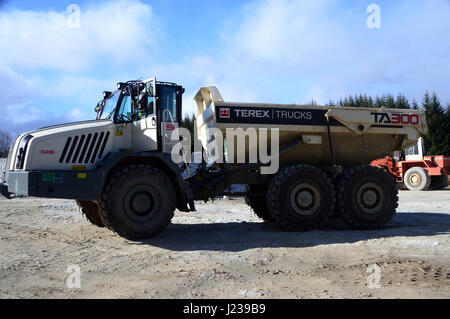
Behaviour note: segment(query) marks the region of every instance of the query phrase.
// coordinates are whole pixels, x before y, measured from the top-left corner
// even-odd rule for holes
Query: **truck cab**
[[[155,77],[144,81],[119,82],[114,92],[104,91],[102,100],[95,107],[97,115],[95,120],[78,122],[52,126],[21,134],[12,145],[8,156],[6,183],[1,185],[0,189],[4,195],[31,196],[85,200],[97,200],[100,196],[103,185],[110,172],[116,166],[144,156],[146,160],[156,162],[174,178],[178,180],[179,169],[170,159],[170,150],[179,141],[172,136],[181,121],[183,88],[175,83],[157,81]]]
[[[181,118],[182,96],[184,89],[174,83],[162,82],[158,82],[155,78],[142,82],[136,81],[132,81],[124,83],[118,83],[118,88],[114,93],[104,92],[104,98],[96,107],[97,115],[97,119],[105,119],[112,120],[115,126],[115,135],[118,139],[117,143],[119,150],[134,151],[138,152],[143,151],[157,151],[169,153],[174,143],[171,138],[171,134],[179,125]]]
[[[423,160],[424,156],[424,144],[423,139],[421,136],[418,141],[415,145],[405,149],[405,159],[406,161]]]

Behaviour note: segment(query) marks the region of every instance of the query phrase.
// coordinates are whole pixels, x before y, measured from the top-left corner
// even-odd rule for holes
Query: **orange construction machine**
[[[450,173],[450,158],[442,155],[424,156],[424,147],[422,137],[415,146],[409,148],[402,152],[398,151],[394,152],[394,156],[376,160],[371,162],[371,166],[381,167],[387,171],[397,183],[402,183],[410,190],[423,191],[421,190],[432,189],[436,190],[445,188],[448,184],[448,176]]]

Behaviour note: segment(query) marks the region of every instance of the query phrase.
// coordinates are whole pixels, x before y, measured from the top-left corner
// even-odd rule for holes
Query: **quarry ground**
[[[219,200],[208,203],[196,203],[198,212],[188,213],[176,212],[172,224],[156,238],[140,242],[128,241],[103,228],[93,226],[80,216],[74,201],[30,198],[7,200],[0,198],[0,298],[450,298],[450,189],[440,191],[419,192],[401,191],[398,213],[385,229],[374,231],[359,231],[351,230],[338,221],[331,223],[327,229],[300,233],[280,231],[276,226],[262,222],[252,214],[241,199]],[[81,289],[67,288],[68,265],[77,265],[81,271]]]

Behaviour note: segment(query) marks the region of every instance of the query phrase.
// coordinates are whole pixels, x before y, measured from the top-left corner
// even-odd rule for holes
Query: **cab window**
[[[133,113],[132,109],[131,98],[129,94],[125,93],[126,94],[122,94],[120,105],[116,117],[116,123],[122,123],[131,122],[133,119]]]
[[[418,155],[419,153],[418,147],[417,144],[405,150],[406,155]]]
[[[160,101],[162,118],[164,122],[171,122],[172,120],[177,123],[177,102],[176,104],[177,96],[177,86],[160,86]]]
[[[155,101],[154,97],[150,96],[147,94],[141,98],[138,102],[139,106],[139,108],[136,112],[136,117],[132,119],[134,120],[138,120],[155,114]]]
[[[148,97],[148,98],[147,115],[151,115],[155,114],[155,104],[154,97]]]

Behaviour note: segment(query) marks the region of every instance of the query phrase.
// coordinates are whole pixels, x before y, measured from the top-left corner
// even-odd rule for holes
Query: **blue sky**
[[[351,94],[367,93],[373,95],[402,93],[420,101],[425,90],[437,91],[443,103],[450,102],[450,0],[353,1],[327,0],[303,1],[299,0],[207,1],[145,1],[133,0],[99,1],[0,1],[0,110],[3,120],[2,129],[14,134],[48,124],[94,118],[93,108],[104,90],[112,89],[118,81],[155,76],[159,79],[176,82],[185,87],[184,106],[185,113],[194,112],[193,96],[201,85],[217,85],[225,100],[249,102],[306,103],[313,99],[321,103]],[[369,4],[376,4],[380,7],[381,28],[368,28],[366,22],[370,14],[366,10]],[[79,28],[67,28],[67,22],[70,14],[66,8],[71,4],[79,5],[81,11]]]

